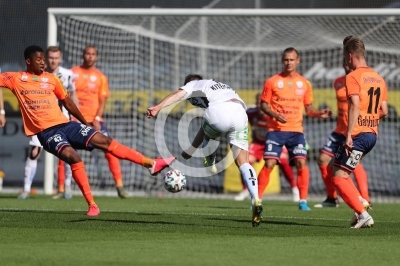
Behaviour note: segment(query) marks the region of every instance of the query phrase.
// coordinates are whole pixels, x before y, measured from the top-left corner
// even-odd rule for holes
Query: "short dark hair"
[[[34,45],[30,45],[32,46],[29,46],[25,49],[24,54],[24,58],[26,59],[31,58],[31,56],[35,54],[37,52],[42,52],[42,53],[44,52],[42,48],[40,46]]]
[[[360,38],[356,37],[353,37],[349,39],[344,46],[344,51],[347,53],[353,54],[357,57],[364,57],[365,51],[365,47],[364,43]]]
[[[299,53],[296,49],[292,47],[289,47],[285,49],[282,54],[282,60],[287,52],[288,53],[295,52],[297,56],[298,57],[299,57]]]
[[[191,81],[196,80],[201,80],[204,78],[201,75],[197,74],[190,74],[186,76],[184,81],[184,85],[185,85]]]
[[[343,46],[345,46],[348,41],[352,38],[354,37],[351,35],[347,36],[346,36],[343,41]]]
[[[45,52],[46,57],[48,56],[49,52],[58,52],[62,53],[62,51],[60,47],[58,46],[51,46],[47,47],[47,48]]]
[[[85,54],[87,49],[90,48],[92,48],[96,50],[96,54],[98,54],[98,51],[96,46],[94,45],[89,45],[85,46],[85,48],[83,50],[83,54]]]

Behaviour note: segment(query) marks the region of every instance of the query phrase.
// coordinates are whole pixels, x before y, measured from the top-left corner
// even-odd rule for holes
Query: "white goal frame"
[[[47,45],[57,45],[57,25],[56,16],[80,15],[91,16],[99,15],[138,16],[196,16],[200,17],[221,16],[235,16],[239,17],[250,16],[256,16],[260,17],[271,16],[336,16],[340,17],[369,16],[373,16],[377,17],[382,16],[400,16],[400,9],[392,8],[394,9],[215,9],[203,8],[199,9],[157,8],[152,8],[146,9],[140,8],[136,9],[132,8],[48,8],[48,34]],[[53,182],[55,170],[54,167],[54,156],[46,152],[45,157],[44,189],[44,193],[50,195],[53,191]]]

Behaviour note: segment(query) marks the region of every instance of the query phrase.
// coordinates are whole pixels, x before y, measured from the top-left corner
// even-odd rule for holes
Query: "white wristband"
[[[95,119],[97,121],[101,121],[101,118],[98,116],[96,116]]]
[[[0,110],[0,115],[5,115],[5,110]]]

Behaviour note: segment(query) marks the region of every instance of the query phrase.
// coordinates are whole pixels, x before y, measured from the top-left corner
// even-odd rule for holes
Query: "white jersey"
[[[75,80],[73,72],[70,70],[59,66],[58,68],[58,72],[56,73],[54,73],[61,81],[68,93],[76,91],[76,86],[75,88],[74,80]],[[68,111],[64,108],[66,107],[62,106],[62,111],[67,118],[69,119],[70,117]]]
[[[214,106],[230,100],[235,100],[241,103],[244,109],[248,109],[247,108],[244,102],[236,93],[230,86],[220,82],[212,80],[194,80],[189,82],[184,86],[180,88],[186,91],[185,99],[189,100],[193,105],[202,108],[207,108],[210,106]]]

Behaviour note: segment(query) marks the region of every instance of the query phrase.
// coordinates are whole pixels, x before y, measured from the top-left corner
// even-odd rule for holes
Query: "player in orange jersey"
[[[312,106],[313,100],[312,88],[310,82],[301,75],[297,73],[297,66],[300,62],[298,51],[291,47],[284,50],[282,57],[283,68],[282,72],[273,76],[265,81],[264,88],[261,98],[261,110],[272,118],[270,122],[265,144],[264,156],[265,164],[259,175],[258,190],[259,188],[259,196],[263,193],[268,184],[271,171],[279,160],[284,145],[289,150],[289,159],[294,161],[295,166],[297,169],[297,185],[300,195],[299,210],[306,211],[310,211],[307,201],[309,181],[309,172],[306,160],[307,153],[305,138],[303,132],[303,113],[305,109],[308,116],[318,118],[329,118],[332,114],[330,109],[317,110]]]
[[[380,75],[367,65],[365,58],[365,47],[363,42],[360,38],[352,37],[344,45],[344,52],[345,64],[353,71],[346,76],[345,84],[347,97],[349,101],[348,106],[348,125],[345,135],[346,137],[344,145],[339,147],[335,155],[333,165],[333,182],[337,191],[346,204],[355,211],[351,224],[355,228],[373,227],[374,221],[367,211],[369,207],[368,202],[361,197],[350,176],[361,159],[365,155],[373,149],[377,139],[379,122],[382,117],[386,116],[388,112],[386,83]]]
[[[93,198],[83,162],[75,149],[93,150],[95,147],[113,155],[120,159],[125,159],[148,168],[151,174],[155,175],[172,163],[176,157],[152,159],[146,157],[138,152],[119,143],[113,139],[102,134],[90,127],[74,103],[69,97],[59,78],[52,74],[44,71],[45,65],[44,51],[41,47],[33,45],[26,48],[24,52],[26,71],[18,72],[8,72],[0,74],[0,87],[8,88],[16,97],[19,103],[24,124],[24,129],[27,136],[37,135],[38,138],[44,149],[71,165],[73,179],[78,185],[89,206],[88,216],[99,216],[100,211]],[[83,124],[69,121],[67,117],[63,115],[56,98],[60,100],[65,108]]]
[[[96,47],[90,45],[85,47],[82,57],[83,61],[82,65],[74,67],[71,69],[75,75],[75,79],[76,91],[79,102],[79,109],[84,117],[94,129],[99,131],[105,135],[110,136],[103,119],[103,115],[107,99],[109,95],[108,79],[102,72],[95,67],[95,64],[98,58],[98,55]],[[107,161],[115,183],[118,195],[121,198],[125,198],[129,197],[123,186],[121,167],[118,158],[109,153],[105,153],[105,157]]]
[[[68,95],[75,104],[79,104],[76,97],[72,71],[71,71],[60,66],[62,55],[61,49],[57,46],[50,46],[45,50],[46,62],[46,67],[45,71],[54,74],[60,79],[67,91]],[[32,182],[36,173],[38,159],[40,158],[43,148],[36,135],[35,135],[30,138],[29,144],[31,147],[30,151],[25,163],[24,172],[24,185],[22,193],[17,198],[23,200],[28,198],[30,194]],[[72,178],[71,170],[68,164],[59,159],[58,166],[58,185],[59,187],[58,192],[54,197],[58,198],[63,197],[67,199],[73,198],[70,187]],[[62,106],[60,106],[64,115],[70,120],[70,116],[67,110]],[[64,191],[64,179],[65,181],[66,185]],[[64,178],[67,174],[67,179]]]
[[[332,167],[328,164],[334,156],[339,146],[344,144],[345,138],[345,134],[347,129],[348,117],[348,103],[345,86],[345,75],[336,79],[334,83],[334,86],[336,94],[338,113],[337,117],[336,128],[329,137],[320,152],[320,155],[318,161],[320,172],[326,188],[327,198],[321,203],[313,206],[317,208],[330,207],[338,207],[339,203],[337,199],[337,193],[331,178],[332,172]],[[353,173],[361,195],[364,199],[370,202],[370,199],[368,191],[368,184],[367,173],[360,162],[355,168]],[[350,73],[349,67],[342,62],[346,75]]]
[[[249,147],[249,163],[253,165],[255,162],[259,162],[263,158],[267,129],[268,131],[268,122],[271,118],[260,110],[261,101],[260,97],[261,95],[260,93],[256,95],[256,107],[247,109],[246,113],[252,130],[252,142]],[[280,158],[279,166],[282,171],[285,178],[291,186],[293,195],[293,201],[298,203],[299,199],[299,191],[296,184],[293,173],[292,168],[289,163],[288,158],[289,158],[287,149],[283,146],[282,152]],[[242,179],[243,190],[234,197],[234,200],[241,201],[251,196],[245,185],[243,179]]]

